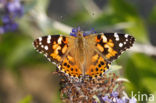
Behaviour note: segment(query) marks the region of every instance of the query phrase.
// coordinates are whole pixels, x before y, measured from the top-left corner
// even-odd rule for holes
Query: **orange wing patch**
[[[52,48],[54,51],[54,52],[50,54],[50,56],[59,61],[60,61],[61,57],[57,54],[59,54],[59,50],[61,50],[61,45],[60,47],[58,43],[57,45],[55,41],[52,46]]]
[[[72,77],[76,77],[81,78],[79,77],[83,74],[82,73],[81,71],[75,63],[74,58],[71,56],[67,55],[62,62],[60,66],[62,67],[60,67],[61,69],[60,70],[65,73]]]
[[[106,58],[108,58],[109,59],[117,54],[117,51],[113,50],[114,44],[112,41],[113,40],[109,40],[104,46],[104,48],[108,48],[108,54],[106,54]]]
[[[98,35],[95,40],[96,40],[97,44],[96,45],[97,49],[103,54],[104,54],[104,56],[108,59],[109,59],[117,54],[117,53],[118,52],[113,49],[114,45],[113,41],[110,39],[108,40],[104,34],[100,35]]]
[[[102,76],[105,71],[109,69],[109,65],[111,65],[103,59],[104,58],[99,55],[99,54],[95,54],[92,58],[92,63],[89,67],[86,72],[86,75],[90,75],[88,76],[92,78],[99,76]]]
[[[58,61],[60,61],[63,54],[64,55],[65,54],[68,48],[67,43],[68,43],[67,38],[62,37],[60,36],[57,41],[57,44],[56,41],[53,42],[52,47],[53,52],[50,54],[50,56]]]

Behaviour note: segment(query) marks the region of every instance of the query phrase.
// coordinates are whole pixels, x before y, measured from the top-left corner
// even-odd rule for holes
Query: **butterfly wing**
[[[99,76],[97,75],[102,75],[109,67],[112,61],[118,58],[121,53],[132,46],[135,40],[134,37],[131,36],[127,34],[109,33],[96,33],[98,34],[89,35],[85,37],[89,46],[90,44],[93,50],[94,48],[94,54],[92,54],[92,58],[91,59],[86,67],[87,69],[86,74],[92,77]],[[89,42],[92,41],[94,42]]]
[[[97,76],[102,76],[104,72],[108,70],[110,65],[110,63],[105,60],[97,51],[94,51],[94,52],[90,59],[89,60],[87,65],[86,66],[86,73],[84,74],[88,75],[90,78],[99,77]]]
[[[58,67],[60,70],[61,71],[68,75],[68,76],[80,78],[82,74],[82,70],[81,70],[80,66],[76,60],[74,54],[73,56],[74,52],[74,50],[73,47],[65,57],[61,63],[62,64],[58,65]]]
[[[95,45],[97,49],[105,58],[107,60],[111,62],[116,59],[117,59],[119,55],[127,49],[131,47],[133,44],[135,40],[134,37],[127,34],[113,33],[99,33],[101,34],[97,34],[97,36],[95,38],[96,43]]]
[[[40,37],[33,42],[33,44],[35,48],[38,52],[43,53],[48,59],[50,61],[55,64],[56,64],[60,71],[61,72],[67,73],[66,74],[74,77],[78,77],[82,74],[80,70],[79,70],[74,58],[73,54],[71,53],[70,53],[73,47],[74,37],[55,35],[50,35],[46,36]]]
[[[43,53],[48,59],[50,61],[54,63],[59,64],[62,60],[62,59],[66,54],[68,50],[69,46],[68,44],[69,38],[65,37],[66,36],[54,35],[50,35],[46,36],[40,37],[33,42],[33,44],[35,48],[38,52]]]

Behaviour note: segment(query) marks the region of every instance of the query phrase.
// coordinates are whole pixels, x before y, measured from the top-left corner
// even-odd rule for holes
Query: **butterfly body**
[[[38,51],[43,53],[50,61],[56,63],[59,69],[59,71],[69,75],[69,77],[74,77],[78,78],[88,76],[92,78],[94,78],[98,76],[102,76],[105,71],[108,70],[111,63],[114,60],[124,51],[128,48],[130,48],[134,42],[134,37],[131,36],[127,34],[109,33],[95,33],[88,35],[83,35],[83,31],[77,31],[75,36],[70,36],[52,35],[41,37],[35,40],[34,42],[34,46]]]

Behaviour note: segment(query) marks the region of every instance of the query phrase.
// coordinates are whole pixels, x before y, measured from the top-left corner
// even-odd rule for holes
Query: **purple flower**
[[[14,0],[10,2],[9,1],[6,7],[9,13],[12,13],[14,17],[18,16],[19,17],[23,15],[23,6],[21,5],[19,0]]]
[[[108,102],[111,103],[113,101],[107,97],[109,96],[104,96],[106,97],[102,97],[102,99],[104,102]]]
[[[4,34],[5,32],[14,31],[18,29],[18,25],[15,20],[17,17],[21,17],[23,14],[24,9],[20,2],[20,0],[0,0],[1,5],[4,5],[2,6],[4,9],[4,16],[3,14],[1,18],[2,24],[0,27],[0,34]]]
[[[118,99],[117,97],[116,102],[117,103],[127,103],[127,102],[121,99]]]
[[[10,19],[9,15],[6,15],[2,16],[2,22],[5,24],[11,22],[11,17]]]
[[[76,37],[78,32],[81,31],[80,28],[80,27],[76,28],[73,28],[71,34],[70,32],[70,36],[75,36]],[[92,28],[90,31],[83,31],[83,36],[86,36],[97,32]]]
[[[96,33],[96,32],[93,27],[90,31],[85,31],[83,32],[83,36],[85,36]]]
[[[120,97],[118,92],[114,91],[112,93],[98,99],[102,100],[101,101],[101,103],[105,102],[103,103],[107,102],[105,103],[137,103],[137,102],[136,98],[132,97],[133,98],[129,99],[128,98],[124,96]]]
[[[118,92],[114,91],[113,91],[111,95],[112,97],[116,97],[120,94]]]
[[[0,27],[0,34],[3,34],[4,32],[4,28],[2,27]]]
[[[137,103],[137,102],[136,98],[132,97],[133,98],[129,99],[129,103]]]
[[[4,25],[3,28],[5,32],[10,31],[14,31],[18,28],[18,24],[16,23],[9,23],[11,24]]]
[[[75,36],[76,37],[79,30],[80,32],[80,27],[77,28],[73,28],[71,33],[70,34],[71,36]]]

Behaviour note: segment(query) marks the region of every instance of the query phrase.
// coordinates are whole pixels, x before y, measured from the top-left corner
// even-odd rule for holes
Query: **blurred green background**
[[[120,73],[119,73],[121,78],[125,78],[129,80],[125,85],[126,91],[129,96],[131,96],[131,91],[134,91],[134,93],[138,93],[138,91],[142,94],[152,94],[156,96],[156,0],[21,0],[22,4],[24,7],[24,15],[21,17],[14,20],[18,23],[18,30],[11,32],[7,32],[1,35],[0,36],[0,103],[61,103],[59,96],[59,89],[58,84],[54,82],[52,75],[52,71],[55,71],[56,66],[49,62],[44,56],[40,54],[35,51],[32,45],[33,40],[38,37],[49,34],[60,34],[69,35],[72,28],[80,26],[82,30],[90,30],[93,28],[98,32],[116,32],[127,33],[133,35],[136,39],[135,46],[122,55],[120,57],[117,61],[113,62],[113,65],[117,65],[121,66]],[[156,103],[156,100],[152,102],[149,101],[148,103]],[[0,16],[4,14],[1,13]]]

